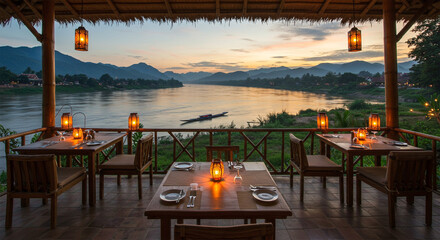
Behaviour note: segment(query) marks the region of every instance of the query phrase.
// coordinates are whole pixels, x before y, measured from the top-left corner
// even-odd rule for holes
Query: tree
[[[30,67],[27,67],[24,71],[23,73],[28,74],[35,74],[35,70],[34,72]]]
[[[15,80],[17,76],[6,68],[7,67],[0,67],[0,84],[8,84],[12,81]]]
[[[413,66],[410,70],[411,70],[410,76],[413,82],[418,84],[423,87],[428,87],[432,86],[435,90],[440,90],[440,18],[435,19],[429,19],[424,21],[416,26],[413,31],[419,34],[418,35],[408,40],[407,43],[409,47],[415,47],[409,52],[409,57],[415,59],[418,63]]]

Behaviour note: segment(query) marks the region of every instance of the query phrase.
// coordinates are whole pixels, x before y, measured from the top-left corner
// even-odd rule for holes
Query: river
[[[86,116],[86,127],[126,128],[129,114],[133,112],[137,112],[145,128],[208,128],[223,125],[230,125],[232,121],[237,127],[248,126],[247,121],[256,121],[259,116],[264,117],[269,113],[280,112],[285,109],[290,114],[295,114],[302,110],[310,108],[314,109],[327,110],[342,106],[349,101],[342,98],[304,92],[272,89],[207,85],[186,84],[181,88],[146,90],[134,90],[78,93],[72,94],[56,94],[57,111],[65,104],[71,105],[74,112],[83,112]],[[41,127],[42,97],[39,95],[5,96],[0,95],[0,123],[5,127],[18,132],[34,129]],[[216,118],[209,120],[181,125],[181,119],[188,119],[211,113],[215,113],[228,112],[227,116]],[[84,127],[84,117],[78,113],[73,120],[75,126]],[[0,146],[0,170],[5,170],[4,149],[4,144]],[[56,118],[56,125],[60,127],[60,117],[63,112],[70,112],[69,107],[65,107]]]

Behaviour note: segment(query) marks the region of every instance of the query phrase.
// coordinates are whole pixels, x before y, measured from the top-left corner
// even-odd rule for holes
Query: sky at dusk
[[[228,72],[266,67],[305,67],[312,66],[322,63],[338,63],[359,60],[383,63],[383,27],[381,22],[367,23],[356,25],[362,32],[363,51],[350,54],[347,50],[347,32],[352,26],[342,26],[337,22],[306,23],[302,22],[282,22],[278,21],[264,22],[235,21],[220,23],[210,23],[201,21],[194,23],[183,22],[179,23],[159,23],[147,21],[143,23],[135,23],[128,25],[120,23],[108,24],[101,23],[96,25],[84,24],[89,33],[89,52],[79,52],[74,50],[74,30],[80,25],[55,25],[56,36],[55,41],[56,50],[86,62],[99,62],[123,66],[127,66],[141,62],[151,65],[163,72],[172,71],[180,73],[201,71],[214,72]],[[20,25],[13,19],[9,25],[0,27],[0,45],[17,47],[22,46],[34,47],[41,45],[24,25]],[[398,62],[408,61],[408,47],[405,41],[416,35],[410,30],[398,44]],[[397,32],[403,27],[400,22],[397,26]],[[40,31],[41,25],[36,28]]]

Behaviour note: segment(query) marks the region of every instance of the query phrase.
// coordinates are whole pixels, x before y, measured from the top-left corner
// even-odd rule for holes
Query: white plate
[[[93,146],[100,145],[104,142],[102,141],[96,141],[92,142],[87,142],[86,145],[89,146]]]
[[[253,191],[252,196],[258,200],[265,202],[270,202],[274,201],[278,199],[278,195],[276,192],[269,189],[258,189],[260,190]]]
[[[407,146],[409,145],[405,142],[396,141],[392,143],[394,144],[392,145],[401,146]]]
[[[323,134],[323,137],[330,138],[339,138],[339,135],[331,134]]]
[[[167,190],[160,194],[160,199],[167,202],[174,202],[179,201],[185,197],[186,195],[185,191],[183,191],[182,195],[180,195],[181,191],[181,189],[169,189],[171,190]]]
[[[193,165],[193,163],[185,162],[180,162],[175,164],[174,163],[174,168],[179,169],[188,169],[192,167]]]

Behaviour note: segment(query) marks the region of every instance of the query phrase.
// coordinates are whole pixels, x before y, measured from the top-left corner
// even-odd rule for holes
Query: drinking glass
[[[377,139],[376,134],[379,132],[377,131],[371,131],[372,134],[373,132],[373,137],[371,137],[371,139],[376,140]]]
[[[64,135],[63,137],[64,133],[65,132],[59,131],[58,132],[57,130],[56,135],[60,136],[59,141],[64,141],[65,139]]]
[[[242,175],[241,177],[239,170],[244,167],[243,166],[241,162],[237,160],[234,165],[234,167],[237,171],[237,173],[234,178],[234,183],[239,184],[241,184],[243,180]]]

